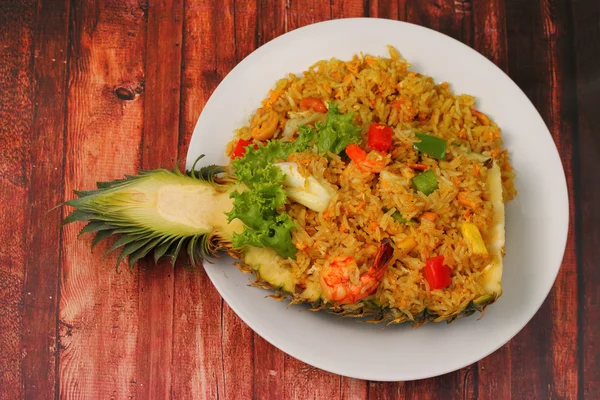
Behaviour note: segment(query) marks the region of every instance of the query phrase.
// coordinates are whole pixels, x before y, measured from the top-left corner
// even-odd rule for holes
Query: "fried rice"
[[[477,111],[474,96],[453,94],[448,82],[436,83],[433,78],[410,71],[410,66],[393,47],[389,47],[389,58],[359,54],[347,62],[335,59],[319,61],[301,75],[292,74],[278,81],[262,103],[262,110],[267,108],[276,112],[279,123],[272,140],[293,140],[294,130],[301,123],[312,125],[323,120],[324,114],[301,108],[302,99],[315,98],[336,103],[342,113],[352,112],[366,142],[367,129],[371,123],[382,123],[394,128],[387,170],[399,178],[386,180],[384,176],[348,167],[347,159],[331,154],[322,155],[309,151],[291,154],[289,161],[297,162],[302,173],[327,184],[335,194],[326,211],[316,212],[294,202],[286,203],[285,210],[299,227],[293,231],[293,242],[298,250],[296,259],[284,260],[287,266],[297,278],[314,279],[333,257],[352,255],[362,267],[353,272],[352,280],[358,282],[360,274],[364,272],[383,238],[390,238],[395,245],[394,258],[374,296],[379,306],[397,309],[396,322],[411,320],[426,309],[443,319],[468,305],[472,300],[485,293],[479,279],[487,263],[486,257],[474,254],[461,235],[460,226],[465,221],[474,222],[485,235],[493,221],[491,206],[487,200],[485,186],[489,165],[481,159],[492,159],[501,167],[503,196],[506,202],[516,195],[513,181],[515,176],[502,141],[500,128],[486,115]],[[441,254],[452,271],[452,285],[442,290],[431,290],[422,272],[427,259]],[[424,131],[448,141],[446,161],[440,161],[418,153],[413,146],[417,139],[415,135]],[[412,166],[418,163],[436,172],[440,188],[428,196],[411,188],[411,179],[416,175]],[[229,155],[239,137],[251,141],[252,127],[262,115],[259,109],[250,119],[248,125],[239,129],[226,151]],[[394,217],[399,211],[404,221]]]

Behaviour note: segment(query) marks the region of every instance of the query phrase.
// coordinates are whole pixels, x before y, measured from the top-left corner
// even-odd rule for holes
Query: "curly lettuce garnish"
[[[299,135],[296,140],[287,142],[273,140],[255,147],[248,146],[243,157],[231,161],[237,178],[249,188],[245,191],[232,193],[231,197],[234,199],[232,211],[227,214],[230,221],[238,217],[246,226],[242,234],[234,234],[233,245],[237,247],[248,245],[273,248],[283,258],[295,258],[297,248],[293,245],[291,231],[297,227],[289,215],[281,211],[286,199],[286,193],[283,187],[284,176],[280,168],[273,165],[277,161],[286,160],[290,154],[304,151],[312,147],[322,154],[328,153],[339,154],[350,144],[360,142],[360,128],[352,124],[353,113],[341,114],[336,103],[330,103],[325,124],[317,123],[314,129],[304,125],[299,127]]]

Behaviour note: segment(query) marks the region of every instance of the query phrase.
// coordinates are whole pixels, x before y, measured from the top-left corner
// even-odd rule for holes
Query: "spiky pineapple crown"
[[[93,248],[101,241],[114,235],[120,236],[105,253],[107,254],[121,247],[121,252],[117,260],[117,267],[127,256],[130,269],[139,260],[153,251],[153,257],[156,262],[163,257],[170,257],[172,266],[184,248],[189,264],[194,265],[219,251],[226,244],[213,230],[192,232],[179,229],[171,229],[163,223],[162,227],[154,214],[143,215],[151,206],[152,199],[147,194],[158,186],[157,182],[170,182],[209,185],[216,192],[222,191],[235,180],[228,174],[225,167],[215,165],[205,166],[196,171],[195,166],[203,156],[199,156],[190,170],[183,173],[175,166],[172,170],[160,169],[140,171],[139,175],[125,175],[125,178],[108,182],[97,182],[97,190],[81,191],[73,191],[79,197],[62,203],[76,208],[62,221],[62,225],[78,221],[84,221],[88,224],[80,231],[79,236],[86,233],[95,233],[91,246]]]

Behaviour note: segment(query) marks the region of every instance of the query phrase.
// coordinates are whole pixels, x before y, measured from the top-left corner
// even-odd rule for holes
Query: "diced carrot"
[[[438,216],[436,213],[430,212],[425,212],[421,215],[421,219],[425,219],[430,221],[434,223]]]

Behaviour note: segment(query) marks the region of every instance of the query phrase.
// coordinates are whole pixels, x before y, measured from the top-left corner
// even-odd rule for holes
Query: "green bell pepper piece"
[[[431,194],[434,191],[438,189],[438,184],[437,179],[435,174],[432,170],[428,170],[412,178],[412,183],[415,189],[427,195]]]
[[[421,141],[414,143],[414,147],[418,150],[430,156],[439,160],[446,160],[446,140],[433,136],[425,134],[416,134],[416,137]]]

